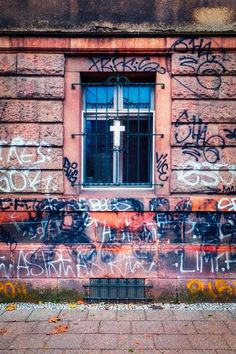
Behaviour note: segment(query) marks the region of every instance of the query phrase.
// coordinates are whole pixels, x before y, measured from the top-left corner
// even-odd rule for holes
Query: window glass
[[[128,108],[130,109],[134,108],[138,109],[138,108],[142,109],[146,109],[151,108],[151,87],[149,86],[138,86],[140,85],[132,86],[128,85],[123,88],[123,104],[124,108]]]
[[[114,87],[112,86],[87,86],[85,92],[85,104],[87,109],[100,109],[113,108],[114,104]]]

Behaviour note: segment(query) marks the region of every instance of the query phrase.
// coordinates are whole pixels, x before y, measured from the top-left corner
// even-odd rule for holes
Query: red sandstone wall
[[[206,296],[214,300],[233,300],[236,295],[235,270],[236,259],[235,250],[236,234],[235,165],[236,120],[235,99],[235,41],[226,38],[110,39],[34,39],[0,38],[0,47],[0,225],[0,295],[10,298],[18,292],[28,297],[31,287],[74,288],[78,290],[93,277],[119,277],[146,278],[148,284],[152,285],[151,295],[165,297]],[[155,138],[156,158],[155,181],[164,183],[151,192],[116,191],[104,192],[82,192],[79,187],[73,187],[66,176],[63,161],[64,156],[81,167],[81,152],[79,139],[72,139],[71,134],[80,130],[79,116],[81,108],[78,89],[72,91],[71,84],[79,80],[81,72],[128,72],[135,71],[134,66],[117,64],[113,48],[119,48],[123,63],[133,56],[139,64],[144,58],[156,73],[157,81],[165,84],[165,89],[157,88],[156,108],[157,116],[156,132],[164,135],[163,139]],[[105,65],[98,54],[109,59]]]

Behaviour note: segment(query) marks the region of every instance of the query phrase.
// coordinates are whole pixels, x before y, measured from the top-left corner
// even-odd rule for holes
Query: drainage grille
[[[124,279],[118,278],[114,279],[100,278],[96,278],[94,279],[90,279],[90,283],[87,287],[88,289],[88,293],[87,300],[96,301],[103,301],[107,300],[114,301],[142,301],[146,300],[145,287],[146,289],[145,283],[145,279]]]

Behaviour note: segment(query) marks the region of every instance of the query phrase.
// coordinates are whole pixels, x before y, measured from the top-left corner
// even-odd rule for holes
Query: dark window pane
[[[85,145],[86,152],[86,177],[85,179],[86,183],[112,183],[112,163],[113,159],[112,150],[112,136],[109,130],[110,124],[105,120],[86,120],[86,147]]]
[[[126,120],[126,132],[124,138],[123,169],[123,183],[151,183],[151,175],[152,153],[152,134],[150,134],[150,126],[152,126],[152,121],[147,119],[134,120]]]
[[[123,104],[124,108],[143,109],[150,109],[151,107],[151,87],[149,86],[125,86],[123,90]]]
[[[85,100],[86,108],[89,109],[99,109],[113,108],[114,104],[114,87],[112,86],[87,86],[85,90]]]

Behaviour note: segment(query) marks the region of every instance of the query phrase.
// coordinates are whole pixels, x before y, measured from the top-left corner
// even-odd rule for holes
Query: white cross
[[[120,133],[125,131],[125,126],[121,126],[119,120],[114,120],[114,125],[110,127],[110,131],[114,132],[113,139],[113,145],[119,147],[120,147]]]

